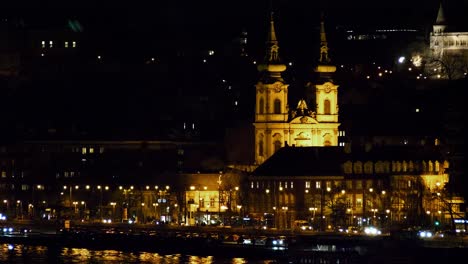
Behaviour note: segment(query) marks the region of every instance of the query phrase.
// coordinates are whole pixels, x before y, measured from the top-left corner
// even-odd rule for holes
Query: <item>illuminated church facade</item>
[[[314,69],[319,75],[319,81],[313,85],[315,89],[315,106],[308,106],[306,101],[302,99],[297,102],[288,102],[288,91],[289,85],[283,78],[282,74],[288,67],[282,63],[279,54],[279,45],[276,35],[273,17],[271,17],[268,35],[266,55],[263,62],[257,68],[260,73],[260,78],[256,85],[255,122],[255,165],[260,165],[282,147],[287,146],[338,146],[338,128],[340,124],[338,120],[338,85],[334,84],[331,75],[336,71],[336,67],[330,64],[324,23],[322,18],[320,30],[320,57],[318,65]]]

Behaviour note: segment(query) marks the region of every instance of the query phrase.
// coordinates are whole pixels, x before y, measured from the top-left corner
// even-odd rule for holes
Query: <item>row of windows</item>
[[[433,161],[432,160],[419,162],[419,161],[405,161],[401,162],[399,161],[381,161],[373,162],[369,161],[364,163],[360,161],[354,162],[349,161],[345,162],[343,167],[344,173],[349,174],[353,173],[360,174],[364,172],[366,174],[379,173],[402,172],[416,172],[420,171],[425,172],[441,172],[441,165],[439,161]],[[448,168],[448,162],[444,160],[443,165],[444,168]]]
[[[54,46],[54,41],[50,40],[52,41],[41,41],[41,47],[44,48],[53,48]],[[64,44],[64,48],[70,48],[68,47],[75,48],[77,47],[77,42],[75,41],[65,41]]]
[[[444,46],[465,46],[467,45],[467,41],[465,40],[454,40],[450,39],[447,41],[443,41]],[[435,46],[437,46],[439,45],[439,41],[436,40],[434,43]]]
[[[274,109],[273,113],[276,114],[281,114],[281,102],[279,99],[275,99],[274,102]],[[330,100],[326,99],[324,101],[324,114],[331,114],[331,105]],[[259,114],[264,114],[265,107],[263,99],[260,99],[259,104]],[[343,135],[344,137],[344,132]]]
[[[8,176],[7,171],[1,171],[1,178],[7,178]],[[13,171],[11,174],[11,178],[15,178],[15,174]],[[24,176],[24,172],[20,172],[20,177],[23,178]]]
[[[275,99],[274,102],[274,109],[273,113],[276,114],[281,114],[281,101],[279,99]],[[260,99],[259,104],[259,114],[264,114],[265,107],[264,100],[262,99]]]
[[[370,189],[374,187],[382,188],[382,182],[378,180],[375,185],[373,180],[354,180],[356,181],[348,180],[343,181],[305,181],[305,188],[306,190],[314,188],[317,189],[322,189],[322,186],[325,185],[324,189],[337,189],[341,190],[345,188],[349,190],[354,189],[364,189],[362,188]],[[250,185],[251,189],[264,189],[268,192],[272,192],[276,185],[274,182],[264,181],[251,181]],[[294,189],[294,181],[281,181],[277,182],[278,190],[289,189]]]
[[[78,148],[80,147],[74,147],[76,148],[72,148],[72,152],[77,153],[81,152],[81,154],[92,154],[96,152],[94,151],[97,151],[94,147],[84,147]],[[98,152],[99,150],[99,153],[103,153],[104,151],[104,147],[99,147]]]

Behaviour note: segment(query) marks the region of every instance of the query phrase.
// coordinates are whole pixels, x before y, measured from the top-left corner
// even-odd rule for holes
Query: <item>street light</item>
[[[6,200],[3,200],[3,202],[6,206],[6,213],[8,216],[9,206],[8,200],[4,199]]]
[[[114,202],[110,202],[110,205],[113,207],[112,216],[113,221],[115,221],[115,209],[116,203]]]
[[[77,211],[77,206],[78,202],[76,201],[73,202],[74,208],[74,212],[76,215]]]
[[[309,210],[310,211],[312,212],[312,226],[314,226],[314,224],[315,220],[314,222],[316,212],[318,208],[316,207],[310,207]]]
[[[23,219],[22,218],[22,202],[21,200],[17,200],[17,207],[18,209],[17,212],[18,210],[17,214],[17,218]]]

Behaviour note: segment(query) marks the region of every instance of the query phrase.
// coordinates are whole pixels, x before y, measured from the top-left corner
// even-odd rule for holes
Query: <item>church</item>
[[[430,41],[429,46],[431,54],[428,63],[428,71],[436,74],[431,74],[437,78],[458,79],[466,77],[468,68],[468,32],[457,32],[450,29],[449,24],[444,11],[442,3],[440,3],[436,20],[433,26],[433,30],[430,34]]]
[[[288,102],[288,90],[289,84],[283,79],[282,74],[288,67],[280,60],[279,45],[276,35],[273,16],[271,16],[267,43],[267,48],[264,62],[256,67],[262,76],[256,85],[255,129],[255,165],[261,164],[282,147],[287,146],[338,146],[339,125],[338,116],[338,85],[333,83],[332,75],[336,70],[328,55],[328,46],[323,19],[320,28],[320,57],[318,66],[313,70],[321,76],[315,85],[315,105],[309,106],[303,98],[297,102]]]
[[[265,60],[258,67],[261,76],[256,86],[255,129],[255,161],[257,166],[248,177],[248,200],[245,207],[250,216],[262,222],[266,228],[294,229],[296,221],[306,221],[316,230],[335,230],[339,227],[355,226],[362,227],[371,225],[381,228],[390,228],[397,225],[421,225],[432,226],[436,222],[447,226],[454,223],[454,219],[465,218],[462,208],[464,202],[463,198],[447,194],[444,188],[449,181],[449,173],[450,163],[443,154],[443,148],[437,144],[421,146],[398,145],[390,146],[355,146],[340,144],[338,92],[339,85],[335,84],[332,77],[336,70],[329,55],[323,14],[320,23],[320,55],[315,71],[319,77],[315,84],[315,106],[310,106],[303,100],[289,104],[288,99],[288,85],[281,74],[286,70],[286,65],[281,62],[279,54],[279,43],[275,32],[274,21],[271,16]]]

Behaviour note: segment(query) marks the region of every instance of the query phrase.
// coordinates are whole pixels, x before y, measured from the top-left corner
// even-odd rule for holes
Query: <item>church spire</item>
[[[266,43],[267,47],[265,58],[265,62],[272,63],[276,63],[280,62],[280,59],[278,55],[279,46],[278,45],[278,41],[276,37],[276,33],[275,29],[274,22],[273,12],[271,12],[270,17],[270,26],[268,34]]]
[[[445,16],[442,5],[442,2],[440,2],[440,4],[437,17],[436,22],[437,25],[442,25],[446,23],[445,18]]]
[[[330,60],[328,52],[328,44],[326,38],[325,28],[324,21],[324,15],[322,11],[321,15],[320,30],[320,53],[319,62],[323,64],[327,64],[331,61]]]
[[[272,83],[276,81],[284,81],[280,73],[286,70],[286,65],[282,64],[279,55],[279,47],[275,29],[274,22],[273,11],[270,14],[270,24],[266,44],[266,50],[264,59],[262,64],[258,65],[257,70],[263,74],[261,78],[263,82]]]
[[[315,68],[315,72],[319,72],[320,78],[325,79],[331,79],[331,74],[335,72],[336,71],[336,67],[335,66],[331,64],[331,60],[329,56],[329,52],[328,43],[327,41],[325,29],[324,14],[325,13],[321,12],[320,27],[320,51],[318,63],[317,67]]]
[[[434,25],[433,26],[433,34],[438,35],[442,34],[445,32],[447,25],[445,16],[442,5],[442,2],[440,2],[440,3],[436,20]]]

